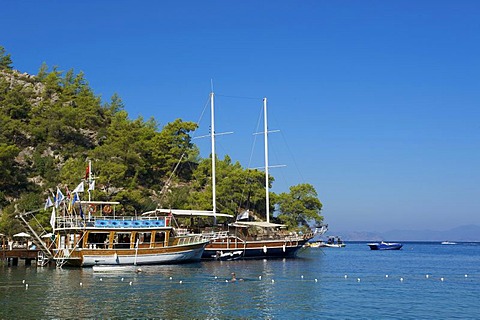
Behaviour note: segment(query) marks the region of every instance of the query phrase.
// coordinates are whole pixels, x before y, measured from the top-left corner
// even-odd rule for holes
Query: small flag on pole
[[[95,180],[94,180],[90,182],[88,190],[91,191],[91,190],[95,190]]]
[[[64,199],[65,198],[63,194],[59,188],[57,186],[57,194],[55,203],[55,207],[58,208],[60,204]]]
[[[73,204],[78,201],[80,201],[80,198],[78,194],[76,193],[75,193],[72,200],[72,204]]]
[[[55,221],[56,217],[55,212],[55,206],[52,211],[51,220],[50,218],[50,223],[53,229],[55,229]]]
[[[84,192],[84,185],[83,181],[71,192],[74,193]]]
[[[237,220],[239,220],[248,219],[249,217],[249,210],[246,210],[237,216]]]
[[[48,208],[53,206],[54,205],[50,197],[48,197],[45,204],[45,210]]]

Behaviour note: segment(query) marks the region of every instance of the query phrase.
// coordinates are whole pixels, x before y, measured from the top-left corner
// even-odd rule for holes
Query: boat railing
[[[171,227],[171,217],[167,216],[157,217],[148,217],[126,216],[92,216],[87,218],[83,218],[79,216],[60,216],[55,219],[55,223],[56,229],[75,229],[89,227],[97,227],[104,228],[108,227],[119,228],[136,228]]]
[[[190,235],[187,235],[178,237],[178,245],[187,245],[204,242],[205,241],[202,236],[202,235],[197,234],[197,235],[188,234]]]
[[[176,228],[175,230],[177,235],[179,236],[183,236],[188,235],[190,234],[189,230],[186,228]]]
[[[201,237],[202,235],[203,239],[210,240],[228,238],[229,236],[229,235],[228,231],[219,231],[215,232],[212,231],[208,232],[202,232]]]

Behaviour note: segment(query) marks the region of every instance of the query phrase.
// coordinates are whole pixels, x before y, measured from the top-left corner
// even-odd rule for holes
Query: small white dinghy
[[[135,266],[129,266],[103,265],[96,265],[92,267],[94,272],[112,273],[119,272],[135,272],[137,273],[142,271],[141,269]]]

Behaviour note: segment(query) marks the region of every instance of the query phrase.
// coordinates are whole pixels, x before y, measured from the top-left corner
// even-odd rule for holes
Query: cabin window
[[[130,248],[130,244],[131,234],[130,232],[117,232],[114,237],[114,249],[126,249]]]
[[[164,232],[157,231],[155,234],[155,245],[156,247],[160,247],[164,245],[164,242],[166,237]]]
[[[108,248],[108,243],[109,233],[107,232],[96,232],[92,233],[92,232],[88,234],[88,236],[86,245],[86,249],[87,248],[93,249]]]
[[[138,242],[139,247],[150,247],[151,237],[151,232],[137,232],[135,236],[135,246],[138,240]]]

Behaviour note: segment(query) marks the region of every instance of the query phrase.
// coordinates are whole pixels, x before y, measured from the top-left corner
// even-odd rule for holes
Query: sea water
[[[366,243],[347,243],[346,248],[309,248],[301,251],[296,259],[214,261],[177,265],[141,266],[142,272],[96,273],[90,267],[84,269],[24,266],[0,266],[0,319],[135,318],[190,319],[480,319],[480,243],[459,243],[455,245],[442,245],[438,243],[406,243],[400,251],[371,251]],[[236,273],[237,281],[230,282],[232,272]]]

